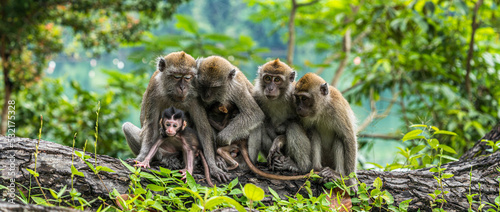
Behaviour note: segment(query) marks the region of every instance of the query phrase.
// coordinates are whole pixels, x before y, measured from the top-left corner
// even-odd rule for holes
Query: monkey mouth
[[[166,134],[168,137],[172,137],[176,135],[176,133],[166,133]]]
[[[278,96],[276,95],[266,95],[266,98],[270,100],[274,100],[278,98]]]

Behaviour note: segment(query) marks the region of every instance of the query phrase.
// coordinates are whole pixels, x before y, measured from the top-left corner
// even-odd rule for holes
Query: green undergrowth
[[[17,183],[18,190],[17,201],[27,204],[66,207],[80,210],[113,211],[144,211],[153,209],[159,211],[209,211],[220,208],[232,207],[239,211],[246,211],[250,209],[261,211],[326,211],[349,210],[341,204],[343,195],[351,196],[352,211],[368,211],[372,210],[402,212],[406,211],[411,204],[412,198],[396,203],[391,193],[384,189],[384,180],[378,177],[371,185],[357,180],[357,193],[353,192],[351,188],[345,185],[345,180],[358,177],[352,172],[348,177],[334,181],[325,184],[320,196],[314,196],[311,185],[318,176],[313,173],[297,191],[293,196],[286,196],[282,199],[272,188],[268,187],[269,194],[265,194],[264,190],[253,184],[240,184],[237,178],[226,185],[207,187],[197,184],[194,178],[188,173],[185,181],[181,179],[181,174],[175,170],[171,170],[161,167],[157,170],[144,171],[140,168],[134,167],[121,160],[124,169],[130,170],[130,184],[126,193],[119,193],[116,189],[107,187],[101,177],[101,172],[116,172],[110,168],[99,165],[97,153],[93,159],[85,151],[87,144],[87,140],[82,151],[74,151],[76,132],[73,139],[73,149],[71,171],[71,185],[66,185],[58,191],[43,187],[38,180],[39,176],[36,167],[37,157],[39,153],[38,147],[42,132],[43,120],[40,116],[40,126],[38,140],[34,154],[35,162],[34,170],[26,169],[30,174],[30,186],[26,187]],[[402,141],[408,146],[399,150],[398,155],[400,159],[395,159],[393,163],[384,166],[370,162],[377,170],[390,171],[396,170],[401,171],[427,168],[433,173],[437,186],[434,191],[428,194],[431,199],[430,204],[434,211],[446,211],[445,205],[448,201],[446,196],[448,192],[446,180],[455,177],[441,166],[446,162],[456,161],[456,152],[449,146],[443,144],[438,140],[457,135],[452,132],[441,130],[433,126],[421,125],[412,125],[414,129],[403,136]],[[73,165],[75,160],[80,160],[85,163],[93,175],[97,175],[101,185],[109,194],[105,197],[85,197],[74,188],[75,178],[81,178],[88,177]],[[469,205],[469,211],[500,211],[500,193],[493,203],[483,202],[480,194],[471,193],[470,188],[467,197]],[[97,115],[94,138],[94,151],[98,147],[98,119],[100,108],[99,103],[96,111]],[[500,147],[500,142],[484,141],[490,147],[489,152],[496,152]],[[272,204],[263,204],[264,198]],[[0,185],[0,190],[8,188]],[[298,192],[305,191],[305,196]],[[20,187],[27,191],[23,193]]]

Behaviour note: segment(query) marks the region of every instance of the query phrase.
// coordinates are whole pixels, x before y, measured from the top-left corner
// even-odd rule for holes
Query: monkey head
[[[192,90],[193,88],[192,83],[193,79],[197,73],[196,62],[194,58],[188,54],[182,51],[171,53],[164,57],[158,57],[157,68],[162,74],[155,77],[162,77],[163,84],[163,88],[166,89],[166,93],[170,95],[175,99],[182,101],[184,101],[189,94],[194,92]]]
[[[285,94],[287,90],[291,88],[290,85],[295,79],[295,71],[286,64],[282,62],[278,59],[265,63],[263,66],[259,67],[258,72],[257,85],[255,86],[259,88],[268,99],[275,99]]]
[[[319,76],[313,73],[307,73],[296,83],[294,92],[296,108],[296,111],[299,116],[303,118],[310,117],[314,117],[320,108],[322,108],[322,104],[328,103],[330,97],[329,95],[329,85]]]
[[[187,124],[184,113],[182,110],[176,109],[175,107],[171,107],[169,108],[164,110],[161,115],[160,120],[160,134],[164,137],[170,137],[175,136],[180,132],[182,132],[185,128]]]
[[[219,56],[210,56],[210,57],[199,59],[197,61],[198,72],[197,83],[198,92],[203,102],[207,104],[211,104],[215,102],[225,102],[229,98],[227,90],[236,76],[237,68],[225,59]]]

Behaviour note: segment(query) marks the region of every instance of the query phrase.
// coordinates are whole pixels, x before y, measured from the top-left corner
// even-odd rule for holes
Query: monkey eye
[[[172,126],[175,128],[177,128],[177,125],[175,124]]]
[[[182,75],[174,75],[173,77],[176,79],[181,79],[182,77]]]
[[[265,76],[264,79],[264,81],[269,82],[271,81],[271,77],[269,76]]]
[[[168,123],[165,125],[169,127],[169,126],[172,124]]]
[[[281,80],[281,78],[280,77],[276,77],[275,79],[274,77],[274,82],[280,82]]]
[[[184,79],[189,80],[193,77],[190,75],[186,75],[185,74]]]

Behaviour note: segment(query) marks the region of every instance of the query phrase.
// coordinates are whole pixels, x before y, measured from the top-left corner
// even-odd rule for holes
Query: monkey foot
[[[216,166],[223,170],[223,171],[227,171],[228,169],[226,161],[220,156],[216,156]]]
[[[226,183],[225,182],[229,181],[229,177],[228,176],[225,172],[218,168],[214,167],[215,168],[210,169],[210,173],[214,178],[220,182]]]
[[[140,161],[135,160],[133,161],[137,163],[133,166],[136,167],[150,168],[149,161],[144,161],[142,162]]]
[[[272,161],[272,166],[270,167],[273,171],[274,169],[278,170],[286,170],[294,172],[298,172],[299,170],[295,162],[289,157],[283,155],[279,155],[279,156],[273,158]]]
[[[323,178],[319,179],[319,182],[324,184],[325,183],[339,179],[341,179],[341,175],[336,171],[332,169],[329,167],[324,167],[318,174],[318,175]]]

